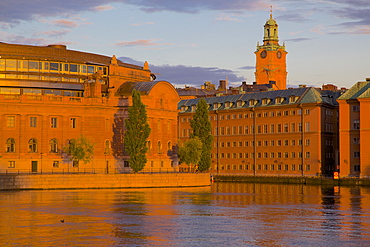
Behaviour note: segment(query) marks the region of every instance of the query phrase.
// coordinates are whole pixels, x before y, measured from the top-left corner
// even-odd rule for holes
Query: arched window
[[[14,153],[15,151],[15,140],[12,138],[8,138],[6,142],[6,152],[9,153]]]
[[[168,142],[167,145],[167,150],[170,151],[172,149],[171,142]]]
[[[152,151],[151,150],[151,141],[149,141],[151,140],[147,141],[147,144],[148,152]]]
[[[57,153],[58,151],[58,143],[57,139],[54,138],[50,140],[49,145],[50,148],[49,149],[50,153]]]
[[[104,154],[109,154],[110,152],[110,144],[109,140],[106,140],[104,146]]]
[[[37,153],[37,140],[35,138],[31,138],[28,143],[28,152],[31,153]]]
[[[162,152],[162,146],[161,141],[158,141],[158,146],[157,144],[158,150],[158,154],[161,154]]]

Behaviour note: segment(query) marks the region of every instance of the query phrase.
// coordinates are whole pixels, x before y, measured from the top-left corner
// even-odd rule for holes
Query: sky
[[[295,87],[301,84],[320,87],[324,84],[334,84],[340,87],[350,87],[356,83],[370,77],[370,0],[206,0],[19,0],[0,0],[0,42],[43,46],[51,44],[65,44],[69,49],[111,56],[115,55],[124,62],[141,65],[147,60],[152,73],[157,75],[157,80],[167,80],[177,87],[192,86],[198,87],[208,81],[218,85],[219,81],[227,78],[230,86],[239,86],[243,80],[250,84],[254,81],[255,57],[256,44],[263,40],[263,27],[270,14],[270,5],[273,10],[273,18],[278,22],[280,44],[285,43],[288,54],[287,58],[288,86]]]

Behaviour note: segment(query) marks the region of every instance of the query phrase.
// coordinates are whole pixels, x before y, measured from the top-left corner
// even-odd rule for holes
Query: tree
[[[130,156],[129,161],[130,166],[135,173],[143,169],[147,161],[146,153],[148,149],[147,144],[147,140],[150,134],[151,130],[147,120],[147,115],[145,105],[141,102],[140,92],[134,89],[132,93],[132,105],[128,109],[128,119],[125,120],[126,130],[124,136],[124,142],[126,153]]]
[[[198,101],[196,110],[190,123],[192,130],[191,138],[197,137],[201,140],[202,144],[202,152],[201,157],[199,163],[199,170],[202,171],[208,170],[211,166],[211,153],[213,138],[211,134],[212,126],[211,128],[211,123],[209,119],[208,108],[207,102],[203,98]]]
[[[82,161],[86,164],[87,163],[91,161],[94,151],[94,144],[92,144],[87,140],[85,136],[82,135],[76,139],[71,139],[68,143],[63,149],[64,152],[68,154],[71,158],[73,162],[73,165],[78,167],[79,162]]]
[[[201,157],[202,151],[202,144],[201,140],[197,137],[195,137],[185,142],[183,146],[179,148],[179,158],[181,163],[184,163],[191,166],[191,165],[196,166],[199,162]]]

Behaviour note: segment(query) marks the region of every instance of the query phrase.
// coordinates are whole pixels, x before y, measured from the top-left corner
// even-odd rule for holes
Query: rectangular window
[[[261,134],[260,133],[262,132],[261,125],[258,125],[257,128],[257,133]]]
[[[352,110],[355,112],[361,111],[360,110],[360,106],[352,106]]]
[[[305,114],[308,115],[310,114],[310,109],[305,109]]]
[[[277,168],[278,170],[282,170],[282,165],[280,163]]]
[[[281,133],[282,131],[281,124],[277,124],[277,133]]]
[[[354,171],[356,172],[360,172],[360,165],[356,164],[355,166],[354,164]]]
[[[298,170],[301,171],[303,170],[303,167],[300,163],[300,165],[298,165]]]
[[[33,128],[37,127],[37,117],[30,117],[30,127],[34,127]]]
[[[249,126],[245,126],[245,134],[249,134]]]
[[[263,154],[264,158],[268,158],[268,153],[266,152],[264,152],[264,156]]]
[[[282,158],[282,153],[280,152],[277,153],[277,158]]]
[[[288,170],[289,168],[289,167],[286,163],[284,166],[284,170]]]
[[[53,168],[59,168],[59,161],[53,161]]]
[[[7,116],[7,127],[12,128],[16,127],[15,126],[15,116]]]
[[[306,139],[306,144],[307,146],[310,145],[310,139]]]
[[[302,123],[298,123],[298,131],[301,132],[302,132]]]
[[[245,147],[248,147],[249,146],[249,142],[247,141],[245,141],[244,144]]]
[[[295,152],[291,152],[291,158],[295,158]]]
[[[360,152],[359,151],[355,151],[354,154],[354,158],[360,158]]]
[[[287,133],[288,131],[288,124],[286,124],[288,123],[284,124],[284,132]]]
[[[295,123],[291,123],[291,132],[295,132]]]
[[[360,144],[360,138],[354,138],[353,140],[353,144]]]
[[[273,140],[270,141],[271,146],[274,146],[275,145],[275,141]]]
[[[357,130],[360,129],[360,120],[354,120],[353,123],[353,129]]]
[[[264,130],[263,131],[264,133],[268,133],[268,125],[263,125]]]
[[[275,158],[275,153],[273,152],[270,153],[270,158]]]
[[[281,146],[282,145],[282,141],[280,140],[277,141],[277,146]]]
[[[243,126],[239,126],[238,129],[238,133],[239,135],[243,134]]]
[[[308,132],[310,131],[310,122],[306,122],[305,125],[305,131]]]
[[[271,124],[270,127],[270,133],[275,133],[275,129],[274,126],[275,128],[274,124]]]
[[[310,152],[306,152],[306,158],[310,158]]]
[[[76,129],[77,127],[77,118],[72,117],[71,120],[71,127],[72,129]]]
[[[284,152],[284,158],[289,158],[288,153],[289,152]]]
[[[289,140],[284,140],[284,146],[288,146],[289,144]]]
[[[291,170],[294,171],[295,171],[296,167],[293,163],[291,166]]]
[[[306,167],[306,171],[310,171],[310,164],[307,164]]]
[[[295,140],[291,140],[291,145],[294,146],[295,146],[296,141]]]
[[[8,168],[15,168],[15,161],[8,161]]]
[[[58,124],[58,118],[54,117],[52,117],[51,120],[51,128],[57,128]]]

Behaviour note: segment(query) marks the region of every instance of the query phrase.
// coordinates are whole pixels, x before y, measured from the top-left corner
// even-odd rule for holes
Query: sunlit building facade
[[[139,66],[123,63],[114,56],[110,57],[90,53],[68,50],[65,45],[34,46],[0,43],[0,111],[1,119],[0,142],[4,146],[0,150],[0,169],[9,171],[34,172],[59,172],[74,169],[101,172],[120,171],[127,168],[127,155],[124,151],[123,139],[124,129],[124,121],[128,116],[127,108],[131,103],[131,93],[134,88],[141,92],[142,100],[147,106],[148,117],[152,131],[149,139],[150,147],[147,168],[158,169],[171,169],[174,165],[170,150],[177,141],[177,103],[179,99],[177,92],[171,84],[165,81],[155,81],[147,63],[143,66]],[[94,153],[92,162],[75,164],[63,153],[63,147],[72,139],[77,138],[81,135],[85,136],[89,142],[94,144]]]
[[[370,151],[369,153],[370,136],[370,78],[367,78],[366,81],[356,83],[355,85],[351,87],[348,91],[338,98],[340,118],[339,124],[340,142],[340,176],[370,177]]]
[[[338,106],[336,102],[339,92],[325,91],[311,87],[303,88],[290,89],[207,98],[204,98],[209,106],[209,113],[214,139],[212,154],[212,163],[211,172],[219,174],[277,175],[302,175],[309,176],[326,175],[330,176],[337,169],[338,155],[338,141],[337,132]],[[180,145],[189,138],[191,130],[190,121],[195,111],[199,99],[180,100],[178,107],[180,111],[179,116],[179,140]]]

